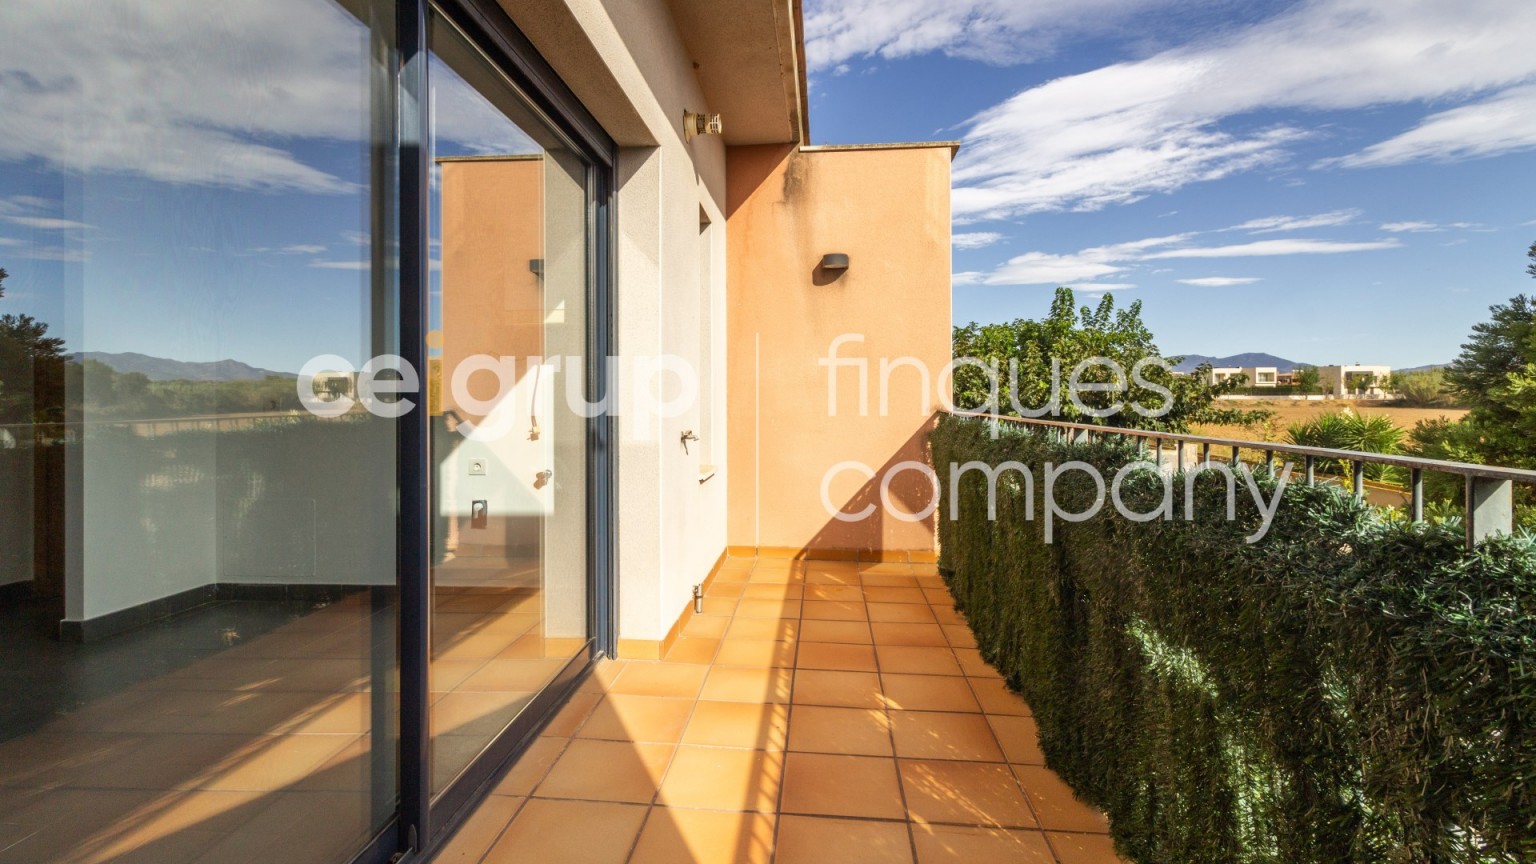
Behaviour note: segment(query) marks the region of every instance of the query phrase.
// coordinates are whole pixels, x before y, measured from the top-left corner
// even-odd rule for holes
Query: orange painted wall
[[[728,155],[728,327],[729,543],[734,546],[898,550],[932,550],[935,520],[900,521],[880,503],[879,483],[888,468],[906,460],[927,461],[925,434],[939,405],[937,393],[951,350],[950,147],[942,146],[881,149],[800,149],[774,145],[730,148]],[[837,369],[836,416],[829,406],[829,368],[818,363],[839,334],[860,334],[864,342],[844,344],[838,356],[867,360],[868,400],[861,398],[857,369]],[[899,473],[889,490],[896,512],[920,513],[932,500],[931,481],[914,471]],[[839,472],[830,482],[828,499],[845,513],[856,513],[873,503],[874,514],[859,522],[837,521],[822,504],[822,484],[830,469],[845,461],[860,461],[878,473],[873,481],[854,471]],[[911,357],[931,371],[926,387],[915,369],[895,366],[888,373],[888,413],[881,415],[881,362]],[[818,267],[824,253],[849,254],[852,267],[838,275]]]

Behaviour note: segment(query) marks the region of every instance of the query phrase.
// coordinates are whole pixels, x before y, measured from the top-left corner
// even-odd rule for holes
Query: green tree
[[[953,352],[956,359],[975,360],[998,369],[1001,414],[1017,416],[1023,413],[1077,422],[1168,431],[1186,431],[1193,422],[1244,425],[1261,420],[1270,412],[1222,409],[1215,402],[1217,396],[1237,389],[1240,380],[1211,385],[1202,370],[1188,377],[1168,371],[1183,358],[1162,356],[1142,318],[1140,301],[1118,310],[1112,295],[1105,295],[1095,307],[1076,307],[1072,290],[1058,287],[1046,317],[1039,321],[1022,319],[1000,324],[971,323],[953,328]],[[992,398],[990,373],[970,364],[958,366],[954,376],[954,405],[963,410],[982,410]],[[1113,412],[1100,418],[1083,411],[1070,397],[1074,372],[1080,385],[1109,385],[1113,390],[1079,391],[1079,401],[1092,412]],[[1132,408],[1136,405],[1161,416],[1147,417]],[[1113,365],[1083,364],[1096,358],[1112,361]]]
[[[63,339],[47,336],[48,325],[28,315],[0,314],[0,422],[30,422],[62,419],[63,407],[65,351]],[[4,295],[3,282],[10,274],[0,268],[0,298]]]
[[[1320,373],[1316,367],[1303,365],[1297,367],[1294,371],[1297,392],[1304,394],[1311,394],[1319,392],[1321,386]]]
[[[1447,387],[1467,405],[1469,412],[1465,420],[1482,444],[1480,451],[1486,462],[1527,468],[1536,462],[1536,386],[1536,303],[1522,293],[1504,304],[1490,306],[1491,320],[1475,325],[1468,341],[1462,345],[1461,353],[1444,374]]]

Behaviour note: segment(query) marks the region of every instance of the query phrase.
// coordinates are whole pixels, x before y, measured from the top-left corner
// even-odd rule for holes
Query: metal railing
[[[1307,486],[1316,485],[1318,462],[1333,462],[1350,466],[1351,488],[1356,497],[1364,497],[1366,465],[1375,464],[1397,467],[1409,471],[1408,498],[1409,518],[1416,523],[1424,521],[1424,473],[1430,471],[1464,477],[1464,523],[1468,549],[1490,536],[1513,533],[1513,484],[1536,486],[1536,471],[1431,459],[1395,454],[1370,453],[1276,442],[1264,442],[990,414],[954,411],[952,416],[1024,425],[1061,433],[1068,442],[1105,436],[1139,439],[1143,451],[1150,440],[1156,465],[1163,466],[1164,441],[1174,444],[1174,467],[1183,468],[1188,444],[1199,448],[1200,457],[1194,464],[1210,463],[1212,448],[1230,448],[1232,465],[1237,463],[1243,450],[1263,452],[1265,464],[1272,472],[1277,454],[1302,457]]]

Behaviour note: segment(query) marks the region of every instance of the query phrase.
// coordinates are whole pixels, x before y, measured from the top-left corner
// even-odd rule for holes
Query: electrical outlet
[[[469,470],[468,472],[470,476],[487,476],[487,462],[483,459],[473,459],[469,461]]]

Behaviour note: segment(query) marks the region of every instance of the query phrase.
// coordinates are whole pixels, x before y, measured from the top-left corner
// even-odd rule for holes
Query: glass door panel
[[[439,793],[512,721],[570,660],[589,651],[587,580],[586,417],[570,403],[584,400],[587,322],[589,167],[461,32],[442,17],[431,22],[432,282],[428,370],[434,505],[430,687],[432,790]]]
[[[92,3],[4,0],[0,11],[0,391],[0,845],[0,861],[349,861],[397,812],[396,426],[356,399],[356,372],[372,356],[399,350],[389,341],[396,312],[392,172],[394,3],[386,0],[104,0]],[[318,414],[302,404],[299,373],[317,356],[330,356],[312,390],[326,405]]]

